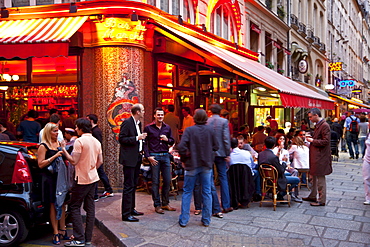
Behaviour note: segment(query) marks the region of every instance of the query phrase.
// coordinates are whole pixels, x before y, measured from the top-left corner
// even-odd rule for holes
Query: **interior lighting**
[[[19,76],[18,75],[14,75],[11,77],[13,81],[18,81],[19,80]]]
[[[2,90],[6,91],[8,88],[8,86],[0,86],[0,90]]]
[[[173,84],[172,83],[168,83],[167,86],[168,87],[173,87]]]
[[[262,92],[266,91],[266,89],[262,87],[257,87],[256,89]]]
[[[327,84],[326,86],[325,84],[325,89],[330,90],[334,89],[334,85],[332,84]]]

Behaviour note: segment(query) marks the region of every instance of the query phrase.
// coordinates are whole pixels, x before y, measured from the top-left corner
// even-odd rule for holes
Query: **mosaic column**
[[[123,175],[122,170],[122,166],[118,164],[119,144],[117,140],[119,132],[119,127],[122,119],[130,116],[130,111],[132,104],[138,102],[142,103],[144,83],[144,49],[130,46],[116,46],[114,47],[98,47],[90,49],[86,55],[90,58],[87,63],[93,66],[93,75],[84,73],[83,92],[84,102],[94,103],[92,108],[90,105],[84,106],[84,114],[94,113],[98,116],[99,120],[98,124],[103,133],[103,146],[104,168],[108,176],[113,187],[122,186]],[[90,108],[93,112],[87,112]],[[87,67],[85,71],[90,71]]]

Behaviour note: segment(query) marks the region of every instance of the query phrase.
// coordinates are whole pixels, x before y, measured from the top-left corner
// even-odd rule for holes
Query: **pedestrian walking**
[[[332,173],[332,163],[330,143],[331,136],[330,135],[330,127],[328,123],[321,117],[321,111],[317,108],[313,108],[308,112],[308,116],[311,122],[316,123],[316,126],[312,137],[306,137],[306,141],[310,142],[309,153],[310,174],[312,177],[312,186],[311,191],[308,197],[302,198],[305,201],[311,201],[311,206],[326,206],[326,180],[325,176]]]
[[[196,109],[194,116],[195,125],[187,128],[184,133],[178,147],[181,158],[184,163],[185,174],[181,207],[181,213],[179,217],[179,224],[182,228],[186,226],[190,218],[190,203],[196,180],[199,177],[201,183],[203,204],[201,221],[204,226],[209,226],[211,220],[212,202],[211,187],[212,169],[214,158],[213,152],[218,150],[218,143],[215,137],[215,134],[211,126],[206,125],[208,117],[206,112],[202,109]]]
[[[348,116],[345,121],[343,134],[343,138],[346,138],[346,140],[348,148],[350,155],[350,159],[354,159],[356,154],[356,159],[358,159],[359,155],[358,143],[359,125],[360,121],[357,117],[353,115],[355,113],[352,111],[348,111]]]
[[[145,110],[143,104],[136,104],[132,106],[131,111],[132,116],[124,120],[121,125],[119,137],[120,149],[119,163],[123,165],[124,179],[121,210],[122,216],[122,221],[133,222],[137,222],[140,220],[133,216],[139,216],[144,214],[144,213],[136,211],[135,206],[135,193],[138,182],[138,178],[140,173],[140,167],[142,162],[143,146],[143,141],[146,137],[148,133],[142,133],[141,130],[142,129],[140,120],[143,119]]]
[[[64,155],[71,164],[75,166],[75,173],[74,182],[71,191],[71,200],[69,206],[70,208],[71,220],[73,224],[73,231],[74,239],[69,242],[65,243],[65,246],[83,246],[91,244],[93,230],[95,218],[95,208],[94,195],[96,184],[99,180],[97,169],[103,162],[102,151],[100,142],[91,135],[91,122],[84,118],[80,118],[75,121],[77,135],[81,136],[76,139],[74,143],[72,155],[70,155],[66,149],[66,143],[62,141],[62,150]],[[86,212],[86,227],[84,232],[81,211],[81,207],[83,203],[83,207]]]
[[[171,132],[171,127],[163,122],[164,116],[164,110],[158,106],[154,112],[154,122],[145,126],[144,131],[147,135],[144,144],[144,155],[149,161],[151,165],[152,175],[152,196],[154,204],[155,212],[159,214],[164,214],[163,210],[172,211],[176,211],[176,208],[171,207],[169,204],[169,193],[171,180],[172,176],[171,171],[171,166],[169,150],[169,146],[172,146],[175,142]],[[159,191],[161,174],[162,176],[162,191],[160,197]]]
[[[364,182],[365,198],[364,205],[370,205],[370,134],[368,134],[366,138],[366,139],[365,143],[367,147],[365,153],[362,170],[363,178]]]

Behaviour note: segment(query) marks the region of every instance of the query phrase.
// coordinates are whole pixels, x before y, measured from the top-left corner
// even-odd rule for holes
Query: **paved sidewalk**
[[[275,212],[271,204],[265,203],[260,208],[258,203],[251,203],[250,208],[236,210],[224,215],[223,219],[213,218],[209,227],[201,226],[201,215],[195,216],[192,207],[191,219],[186,228],[181,228],[178,224],[178,217],[180,213],[181,195],[175,200],[170,196],[170,205],[176,207],[178,211],[172,212],[166,211],[164,215],[156,214],[154,210],[151,196],[144,192],[138,192],[136,197],[137,205],[136,209],[146,214],[139,217],[139,222],[130,223],[121,221],[121,193],[115,193],[114,197],[103,199],[96,203],[96,213],[97,225],[116,246],[138,246],[223,246],[318,246],[361,247],[370,246],[370,206],[363,205],[364,197],[364,191],[362,179],[362,159],[354,160],[347,159],[348,154],[340,153],[339,162],[333,162],[333,173],[327,177],[327,207],[311,207],[308,202],[298,203],[292,202],[290,208],[286,205],[278,205]],[[303,187],[299,195],[305,197],[309,192]]]

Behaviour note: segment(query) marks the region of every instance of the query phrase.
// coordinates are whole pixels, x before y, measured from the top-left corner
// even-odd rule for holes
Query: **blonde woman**
[[[299,136],[295,136],[292,140],[292,145],[290,149],[289,148],[289,153],[293,158],[293,167],[297,169],[303,168],[308,169],[309,167],[309,149],[305,144],[303,140]]]
[[[56,196],[56,188],[58,173],[52,173],[48,170],[48,166],[58,157],[62,156],[62,151],[58,151],[58,147],[60,147],[60,143],[58,141],[58,125],[53,123],[49,123],[45,126],[42,137],[42,141],[39,147],[38,152],[38,166],[42,169],[43,173],[44,185],[44,193],[45,203],[50,203],[50,219],[53,230],[53,238],[52,242],[56,245],[60,245],[60,239],[68,239],[66,230],[65,221],[65,206],[62,207],[62,215],[59,221],[56,218],[56,210],[55,206]]]

